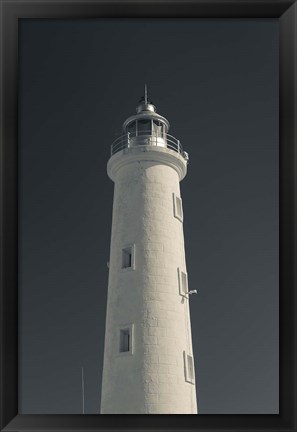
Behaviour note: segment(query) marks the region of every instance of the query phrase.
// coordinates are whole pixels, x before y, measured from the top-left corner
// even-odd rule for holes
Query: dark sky
[[[81,365],[85,372],[85,413],[99,413],[105,316],[113,190],[113,184],[106,174],[110,145],[127,117],[135,113],[135,107],[143,92],[144,83],[148,84],[149,96],[158,109],[171,123],[170,133],[179,139],[190,156],[188,174],[181,184],[184,212],[184,227],[189,289],[198,289],[198,294],[191,296],[191,315],[199,410],[201,414],[240,413],[278,413],[278,20],[119,19],[85,20],[27,20],[20,23],[20,276],[20,413],[81,413]]]

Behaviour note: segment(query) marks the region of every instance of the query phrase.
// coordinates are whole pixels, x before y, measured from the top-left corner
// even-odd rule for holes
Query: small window
[[[187,297],[188,297],[188,282],[187,273],[183,271],[178,268],[178,273],[179,291],[180,295]]]
[[[182,222],[183,220],[183,215],[182,202],[181,198],[177,196],[173,193],[173,202],[174,212],[174,216]]]
[[[127,324],[129,325],[124,325],[119,328],[119,353],[122,354],[132,354],[133,342],[133,324]]]
[[[128,246],[122,249],[122,269],[133,269],[135,268],[134,263],[134,245],[130,245],[132,246]]]
[[[130,329],[128,328],[126,329],[121,329],[120,332],[120,352],[129,352],[130,350]]]
[[[132,263],[132,252],[130,247],[122,250],[122,268],[127,268],[131,267]]]
[[[185,380],[190,383],[194,384],[195,382],[194,362],[192,356],[188,354],[184,351],[184,358],[185,376]]]

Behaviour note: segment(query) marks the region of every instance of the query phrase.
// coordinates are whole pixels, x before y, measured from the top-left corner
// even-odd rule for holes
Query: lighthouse
[[[195,290],[189,290],[183,230],[184,216],[179,183],[187,173],[188,155],[183,150],[180,141],[168,133],[170,125],[167,119],[156,112],[156,108],[148,98],[146,88],[143,96],[137,106],[136,113],[124,121],[121,136],[113,142],[107,168],[108,175],[114,183],[114,192],[110,254],[101,405],[101,414],[197,414],[196,385],[191,330],[189,302]]]

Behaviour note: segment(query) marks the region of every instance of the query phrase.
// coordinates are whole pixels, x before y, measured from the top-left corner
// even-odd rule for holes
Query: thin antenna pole
[[[144,92],[145,104],[147,104],[147,84],[145,84]]]
[[[81,378],[82,382],[81,380],[82,388],[82,413],[85,414],[85,404],[84,387],[84,370],[82,366],[81,371]]]

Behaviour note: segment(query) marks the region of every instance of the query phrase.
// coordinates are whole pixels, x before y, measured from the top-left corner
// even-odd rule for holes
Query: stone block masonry
[[[180,294],[178,272],[178,267],[186,273],[186,264],[182,221],[174,216],[173,194],[180,198],[179,182],[186,175],[186,163],[180,154],[163,147],[144,146],[140,148],[127,149],[112,156],[108,164],[108,174],[115,183],[110,256],[105,345],[102,392],[101,413],[120,414],[196,414],[197,410],[195,383],[187,382],[184,360],[184,352],[192,356],[192,347],[189,308],[188,300]],[[119,353],[119,329],[132,325],[134,330],[129,339],[131,351],[126,353]],[[123,249],[133,244],[135,268],[122,269],[122,259]]]

